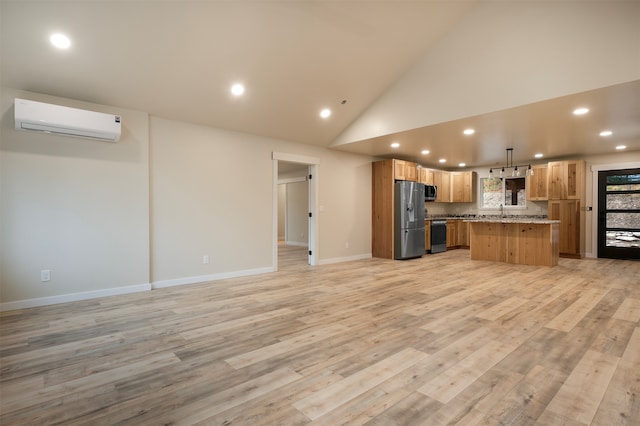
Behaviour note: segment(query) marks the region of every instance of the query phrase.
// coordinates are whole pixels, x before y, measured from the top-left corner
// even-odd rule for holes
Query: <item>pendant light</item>
[[[521,172],[520,168],[524,168],[527,167],[525,172],[525,176],[533,176],[534,174],[531,164],[525,165],[513,165],[512,156],[513,158],[513,148],[507,148],[507,160],[506,165],[500,167],[496,167],[495,169],[501,168],[500,169],[499,177],[501,178],[505,177],[505,171],[508,169],[513,169],[511,173],[511,177],[521,177]],[[493,177],[493,168],[490,168],[489,177]]]

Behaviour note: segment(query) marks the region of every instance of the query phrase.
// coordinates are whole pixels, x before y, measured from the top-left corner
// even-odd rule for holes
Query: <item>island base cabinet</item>
[[[559,224],[501,223],[479,222],[470,224],[470,252],[472,260],[485,260],[519,264],[542,266],[557,266],[559,256]]]

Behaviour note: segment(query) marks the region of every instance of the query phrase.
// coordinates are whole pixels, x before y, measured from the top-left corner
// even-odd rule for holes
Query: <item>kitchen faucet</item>
[[[504,212],[504,207],[502,203],[500,205],[500,215],[503,219],[505,217]]]

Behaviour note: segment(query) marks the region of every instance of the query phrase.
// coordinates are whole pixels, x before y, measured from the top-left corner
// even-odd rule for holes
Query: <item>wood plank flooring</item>
[[[472,261],[468,250],[456,250],[407,261],[372,259],[313,267],[306,265],[306,248],[281,246],[280,272],[4,313],[0,314],[0,425],[343,425],[640,425],[640,262],[598,259],[561,259],[556,268]]]

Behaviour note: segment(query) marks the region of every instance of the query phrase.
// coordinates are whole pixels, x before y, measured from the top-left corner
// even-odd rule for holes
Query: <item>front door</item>
[[[640,259],[640,169],[618,170],[600,171],[598,178],[598,257],[605,258],[632,259]]]

